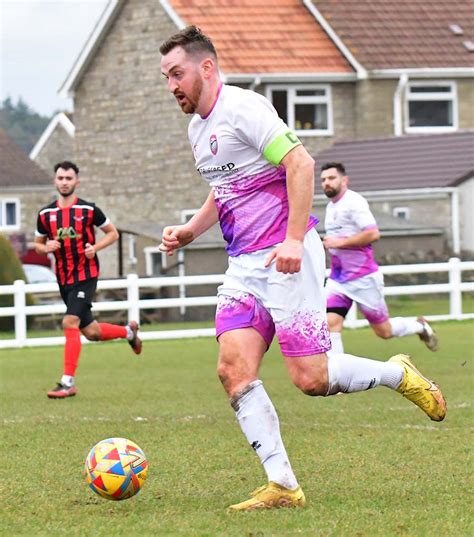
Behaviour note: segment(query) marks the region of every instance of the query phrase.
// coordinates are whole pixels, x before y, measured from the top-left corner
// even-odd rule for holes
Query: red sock
[[[104,341],[107,340],[121,338],[126,338],[127,332],[126,326],[116,325],[108,323],[99,323],[100,331],[100,340]]]
[[[66,340],[64,352],[64,375],[74,376],[76,371],[79,359],[81,348],[80,332],[79,328],[65,328],[64,332]]]

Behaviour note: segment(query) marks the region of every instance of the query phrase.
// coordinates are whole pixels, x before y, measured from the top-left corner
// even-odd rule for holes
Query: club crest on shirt
[[[218,150],[218,145],[217,138],[215,134],[214,134],[210,136],[210,141],[209,139],[211,153],[214,155],[216,155]]]

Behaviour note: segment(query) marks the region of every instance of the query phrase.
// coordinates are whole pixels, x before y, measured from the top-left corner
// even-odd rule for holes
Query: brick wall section
[[[69,136],[61,125],[58,124],[50,137],[34,160],[45,172],[53,177],[55,164],[61,161],[67,160],[75,162],[75,158],[74,139]]]

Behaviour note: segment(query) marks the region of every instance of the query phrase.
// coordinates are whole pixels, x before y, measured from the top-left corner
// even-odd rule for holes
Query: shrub
[[[0,235],[0,285],[11,285],[15,280],[22,279],[27,281],[20,261],[17,256],[15,251],[8,238],[1,234]],[[14,329],[14,321],[13,317],[0,317],[0,331],[10,331]],[[8,307],[14,305],[14,299],[13,295],[0,295],[0,307]],[[31,295],[27,295],[26,300],[27,305],[34,305],[34,299]],[[31,317],[28,322],[32,322]]]

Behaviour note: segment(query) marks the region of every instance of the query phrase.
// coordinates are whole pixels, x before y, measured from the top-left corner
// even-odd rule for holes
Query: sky
[[[57,92],[66,78],[77,57],[107,4],[107,0],[0,0],[0,102],[10,96],[15,104],[20,96],[31,109],[42,115],[50,116],[55,112],[61,110],[73,111],[72,100],[58,97]]]

